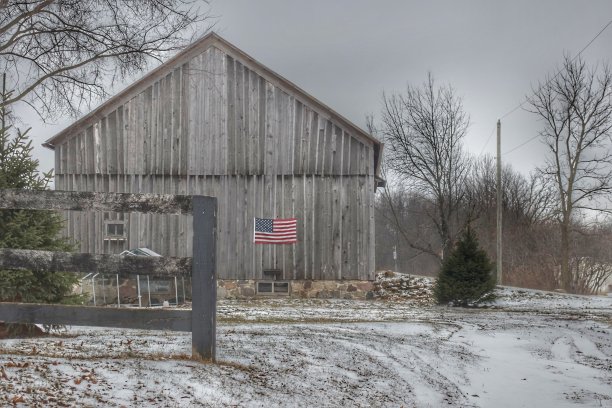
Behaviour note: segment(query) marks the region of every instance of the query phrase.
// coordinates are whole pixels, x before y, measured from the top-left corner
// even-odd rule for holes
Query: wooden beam
[[[13,269],[52,272],[90,272],[104,274],[134,275],[165,276],[190,276],[192,268],[192,258],[129,256],[102,254],[56,252],[47,251],[12,249],[0,249],[0,269]]]
[[[126,309],[57,305],[8,303],[0,303],[0,321],[8,323],[18,323],[83,326],[92,326],[157,330],[182,331],[186,332],[191,331],[192,312],[188,310],[150,309]]]
[[[216,303],[217,295],[216,272],[216,229],[217,199],[211,197],[193,196],[194,213],[193,222],[193,261],[192,284],[192,356],[199,359],[215,361],[216,357]]]
[[[120,212],[132,212],[166,214],[192,214],[192,196],[157,194],[141,194],[65,191],[0,189],[0,209],[60,210]]]

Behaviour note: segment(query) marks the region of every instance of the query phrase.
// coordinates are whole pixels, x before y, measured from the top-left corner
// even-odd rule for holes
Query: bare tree
[[[528,100],[530,106],[529,110],[534,113],[543,121],[544,125],[541,136],[549,151],[545,173],[554,180],[558,196],[558,221],[560,229],[561,284],[566,291],[574,291],[570,247],[573,218],[582,210],[608,211],[600,203],[612,190],[612,170],[610,163],[612,156],[610,149],[612,122],[612,74],[608,66],[604,65],[589,69],[581,59],[572,59],[566,57],[558,74],[548,78],[534,89]]]
[[[453,244],[457,234],[462,228],[466,221],[461,215],[462,205],[466,193],[465,184],[469,172],[470,160],[463,149],[462,142],[469,124],[469,117],[464,111],[461,98],[457,96],[450,85],[437,87],[432,75],[428,74],[427,81],[418,87],[409,85],[405,93],[383,97],[382,126],[381,130],[386,146],[386,163],[390,171],[400,182],[405,183],[420,196],[430,199],[434,204],[432,211],[427,211],[426,215],[433,223],[440,240],[440,247],[438,252],[430,245],[422,245],[412,242],[411,247],[436,255],[440,260]]]
[[[196,0],[5,0],[0,2],[0,70],[7,74],[7,85],[13,96],[2,102],[2,107],[7,107],[20,100],[35,108],[42,118],[55,117],[65,113],[77,114],[83,108],[89,108],[92,103],[107,95],[107,90],[112,82],[145,68],[150,60],[160,60],[170,51],[181,48],[191,40],[196,30],[202,29],[209,18],[200,8]]]
[[[556,197],[550,181],[537,171],[525,176],[514,170],[509,164],[502,167],[502,199],[504,240],[503,241],[503,260],[504,282],[512,285],[550,290],[558,287],[557,248],[558,244],[555,240],[558,235],[556,227],[553,222],[555,213]],[[496,209],[497,200],[496,169],[495,159],[490,156],[484,156],[475,162],[469,184],[471,200],[475,202],[478,218],[472,225],[477,232],[482,246],[492,259],[496,259],[496,234],[497,230]]]
[[[507,164],[502,167],[502,197],[503,219],[509,223],[516,224],[530,225],[553,220],[556,197],[552,183],[539,171],[533,172],[526,177],[513,169],[511,165]],[[482,215],[495,215],[497,185],[496,180],[496,165],[494,157],[486,155],[475,161],[468,187],[473,204],[476,208],[475,213]]]
[[[376,228],[376,256],[377,268],[391,269],[397,265],[397,271],[435,276],[439,268],[439,259],[433,248],[439,247],[439,240],[432,223],[424,214],[431,210],[433,203],[429,200],[418,196],[410,190],[398,188],[387,188],[383,191],[379,190],[375,204]],[[397,259],[393,257],[395,246]]]

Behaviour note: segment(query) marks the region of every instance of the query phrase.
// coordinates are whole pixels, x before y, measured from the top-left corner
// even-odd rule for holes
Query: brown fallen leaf
[[[29,362],[17,363],[13,361],[9,361],[6,365],[6,367],[13,368],[26,368],[29,366]]]

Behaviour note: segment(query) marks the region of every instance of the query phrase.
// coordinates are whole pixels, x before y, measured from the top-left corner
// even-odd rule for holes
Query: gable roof
[[[53,150],[65,140],[75,135],[84,128],[110,114],[116,107],[125,103],[171,71],[203,52],[210,47],[214,46],[243,62],[251,69],[273,84],[293,94],[297,95],[319,110],[324,111],[327,117],[352,131],[359,136],[373,142],[375,154],[375,171],[377,175],[380,164],[380,155],[383,144],[367,132],[300,88],[296,85],[257,61],[247,54],[230,43],[214,32],[210,33],[188,46],[173,57],[106,101],[89,113],[76,121],[43,143],[43,146]]]

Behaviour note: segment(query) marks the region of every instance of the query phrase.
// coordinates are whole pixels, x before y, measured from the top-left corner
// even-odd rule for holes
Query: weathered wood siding
[[[372,279],[374,271],[374,143],[342,127],[327,115],[285,90],[271,78],[264,78],[249,63],[236,60],[229,51],[211,47],[151,84],[148,88],[56,147],[56,189],[66,190],[210,195],[218,197],[218,276],[222,279],[261,279],[263,269],[283,269],[284,279]],[[191,256],[191,231],[190,217],[177,215],[125,214],[128,241],[103,240],[104,214],[67,213],[66,233],[78,242],[82,252],[115,253],[128,248],[147,247],[165,256]],[[252,240],[253,217],[292,217],[298,217],[298,245],[253,245]]]

